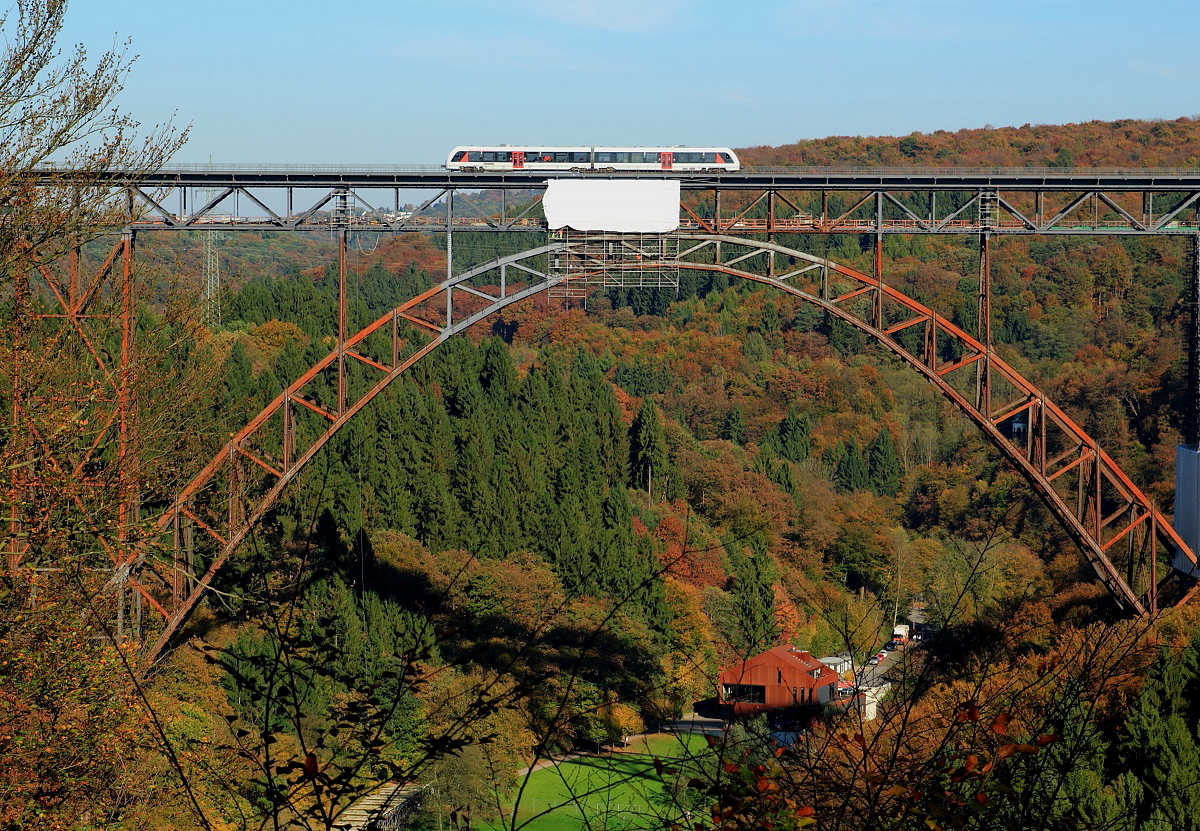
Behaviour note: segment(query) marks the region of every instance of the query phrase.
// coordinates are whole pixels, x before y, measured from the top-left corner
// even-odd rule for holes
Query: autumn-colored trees
[[[229,823],[331,821],[347,800],[384,774],[438,783],[434,808],[445,821],[457,806],[497,817],[516,769],[546,753],[592,746],[687,711],[709,695],[719,665],[783,640],[823,655],[846,650],[861,664],[918,601],[945,632],[941,646],[911,655],[880,726],[838,720],[799,750],[703,766],[733,777],[690,794],[743,800],[714,825],[755,817],[828,827],[908,828],[925,823],[986,827],[990,815],[1021,828],[1035,808],[1043,818],[1140,816],[1148,828],[1177,816],[1146,807],[1187,787],[1190,659],[1161,663],[1140,695],[1136,669],[1152,661],[1135,636],[1060,626],[1102,614],[1076,554],[1017,477],[948,405],[934,398],[916,375],[869,347],[856,331],[796,301],[714,275],[689,275],[678,291],[614,291],[569,310],[538,300],[509,308],[494,328],[450,340],[375,400],[306,469],[253,544],[221,576],[202,627],[225,701],[167,721],[198,768],[209,762],[228,787],[195,774],[205,811]],[[1008,238],[993,245],[995,346],[1095,432],[1141,483],[1165,493],[1170,479],[1162,460],[1173,442],[1178,350],[1172,326],[1181,285],[1179,247],[1173,241]],[[325,352],[337,306],[328,267],[254,270],[263,239],[245,241],[244,279],[230,288],[223,327],[192,327],[187,358],[221,368],[219,390],[201,407],[177,399],[177,414],[230,432]],[[886,240],[888,279],[964,324],[974,324],[975,240],[915,237]],[[432,245],[390,246],[352,271],[350,325],[376,317],[431,283]],[[92,754],[91,783],[115,777],[102,755],[128,725],[95,697],[94,680],[112,681],[116,656],[92,642],[78,652],[97,672],[42,662],[78,682],[81,699],[61,695],[62,714],[90,712],[100,732],[67,743]],[[913,136],[891,143],[904,160],[1007,158],[1001,135],[971,146],[972,136]],[[23,654],[2,669],[19,682],[8,695],[26,725],[57,717],[53,707],[34,715],[37,663]],[[802,147],[795,158],[891,160],[888,141],[849,139]],[[1099,158],[1050,130],[1024,159],[1045,164]],[[863,259],[863,240],[850,236],[797,241],[836,258]],[[35,648],[38,624],[16,614],[5,645]],[[1120,701],[1136,701],[1124,725],[1137,743],[1109,742]],[[78,761],[48,754],[38,775],[48,784]],[[1165,748],[1142,769],[1128,758],[1147,747]],[[40,746],[35,728],[0,749]],[[1140,129],[1084,125],[1080,137]],[[464,239],[462,256],[481,257],[485,241]],[[1170,126],[1170,140],[1191,141],[1189,122]],[[1166,139],[1150,128],[1148,144],[1167,154]]]
[[[0,588],[0,827],[29,829],[115,826],[159,800],[176,804],[160,788],[168,754],[162,754],[162,731],[129,681],[128,663],[136,660],[132,644],[122,641],[135,617],[106,586],[129,538],[137,533],[134,519],[121,508],[130,504],[130,472],[141,461],[161,461],[162,468],[147,472],[147,489],[171,478],[172,454],[189,440],[168,441],[184,415],[147,402],[141,420],[154,446],[130,445],[116,428],[130,426],[136,393],[163,379],[163,364],[134,358],[113,318],[122,298],[97,280],[85,301],[62,267],[62,258],[130,221],[128,205],[113,196],[110,172],[156,170],[180,144],[183,137],[170,126],[144,128],[119,105],[119,95],[133,60],[125,44],[90,54],[84,46],[65,47],[60,39],[68,10],[65,0],[16,0],[0,17],[4,43],[0,56],[0,119],[5,126],[0,143],[0,306],[2,310],[0,396],[8,426],[0,443],[0,487],[5,503],[5,559]],[[146,325],[148,340],[158,346],[165,330],[181,334],[180,318],[163,308]],[[181,383],[176,403],[188,409],[195,386]],[[182,355],[179,377],[188,379],[190,366]]]
[[[1076,124],[964,129],[953,132],[943,130],[900,137],[834,137],[802,141],[778,147],[740,148],[739,156],[745,165],[893,165],[936,167],[1131,167],[1189,167],[1200,154],[1200,121],[1190,116],[1171,120],[1142,120],[1094,121]]]

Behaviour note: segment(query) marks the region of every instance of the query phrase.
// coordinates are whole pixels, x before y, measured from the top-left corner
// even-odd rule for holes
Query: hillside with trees
[[[926,133],[917,132],[901,137],[869,137],[841,136],[807,140],[777,147],[753,147],[737,150],[744,165],[766,165],[972,167],[1097,167],[1101,168],[1194,167],[1200,164],[1200,118],[1183,117],[1172,120],[1140,120],[1096,121],[1064,125],[1024,125],[1020,127],[988,127]]]
[[[530,753],[586,749],[679,714],[712,694],[716,669],[779,641],[826,655],[845,649],[864,657],[915,597],[956,639],[946,661],[913,677],[914,697],[866,749],[832,745],[780,769],[789,776],[858,752],[873,759],[896,742],[914,742],[903,775],[919,790],[941,749],[963,738],[889,736],[900,718],[927,728],[962,704],[964,685],[978,684],[979,720],[951,721],[962,729],[1020,717],[1034,739],[1073,729],[1091,737],[1125,718],[1113,699],[1132,701],[1157,649],[1181,649],[1192,624],[1169,620],[1151,632],[1125,626],[1103,648],[1134,663],[1095,662],[1078,639],[1111,626],[1113,611],[1081,558],[1026,487],[971,427],[909,370],[797,301],[712,275],[686,279],[677,293],[618,290],[573,307],[540,299],[515,307],[444,347],[395,384],[327,449],[218,588],[223,599],[199,648],[214,660],[236,744],[215,717],[194,715],[194,741],[235,744],[247,759],[294,758],[304,746],[322,748],[322,762],[341,770],[368,754],[375,775],[424,777],[439,769],[462,789],[439,797],[486,818],[498,809],[487,782],[513,782]],[[1185,254],[1173,240],[1003,240],[993,252],[998,339],[1006,357],[1040,382],[1154,493],[1169,495],[1181,354],[1177,327]],[[216,436],[235,428],[321,352],[335,304],[331,267],[252,277],[229,293],[225,324],[199,338],[224,364],[212,414]],[[887,240],[888,270],[916,296],[969,320],[973,242],[948,238]],[[439,278],[415,267],[362,258],[351,277],[351,325],[361,324]],[[312,804],[232,761],[225,781],[245,781],[226,799],[289,815]],[[339,740],[341,706],[361,689],[380,691],[365,711],[384,743],[379,752]],[[1053,683],[1087,689],[1096,711],[1037,708],[1061,692],[1014,683],[1030,662],[1056,666]],[[1115,783],[1130,775],[1114,745],[1082,756],[1074,745],[1056,761]],[[1027,767],[1060,752],[1055,738],[994,776],[995,800],[1034,786]],[[900,804],[880,792],[874,800],[838,808],[835,816],[877,817],[854,827],[891,827]],[[865,240],[823,239],[848,263],[865,257]],[[1143,811],[1117,791],[1097,812]],[[305,656],[280,678],[275,661],[289,650]],[[447,756],[429,748],[446,735],[463,745]],[[975,754],[1011,752],[993,739]],[[850,765],[847,779],[823,794],[857,786]],[[282,626],[279,608],[293,609],[294,623]]]
[[[1195,607],[1143,621],[1123,621],[1080,555],[1026,485],[962,416],[905,366],[800,300],[715,273],[688,274],[677,289],[608,289],[575,304],[535,296],[449,341],[396,381],[313,459],[231,562],[167,660],[143,674],[136,637],[110,625],[129,613],[112,606],[90,559],[114,537],[81,509],[82,478],[112,475],[110,459],[62,478],[65,520],[28,545],[41,571],[4,574],[0,597],[0,829],[187,829],[335,828],[347,805],[385,779],[419,784],[429,793],[411,828],[515,827],[524,768],[551,755],[595,752],[679,717],[714,696],[717,670],[774,644],[865,660],[917,604],[939,634],[936,645],[908,652],[876,721],[834,709],[785,749],[763,744],[765,725],[752,721],[684,760],[652,763],[653,814],[609,813],[627,827],[769,828],[1171,828],[1190,822],[1200,793],[1200,638]],[[995,330],[1000,351],[1097,436],[1139,484],[1167,502],[1182,394],[1179,326],[1187,255],[1176,239],[1026,237],[1000,240],[993,250]],[[221,242],[227,280],[220,323],[202,321],[195,303],[202,240],[183,234],[140,240],[145,286],[137,307],[138,334],[155,347],[136,372],[148,512],[284,387],[330,350],[337,316],[337,266],[328,239],[248,234]],[[839,138],[741,151],[750,165],[1195,165],[1194,120],[976,130],[892,138]],[[359,238],[350,262],[348,324],[356,329],[442,279],[446,250],[432,237]],[[972,320],[976,240],[952,237],[887,238],[884,255],[894,282],[955,320]],[[46,397],[37,445],[4,437],[5,489],[18,493],[20,470],[88,427],[75,399]],[[865,269],[869,240],[846,236],[798,238],[789,243]],[[528,246],[530,239],[464,235],[455,241],[455,266]],[[14,403],[29,331],[10,325],[3,398]],[[23,322],[20,292],[12,293],[8,319]],[[401,324],[397,337],[420,343],[418,328]],[[121,146],[96,150],[100,172]],[[27,258],[10,238],[4,253]]]

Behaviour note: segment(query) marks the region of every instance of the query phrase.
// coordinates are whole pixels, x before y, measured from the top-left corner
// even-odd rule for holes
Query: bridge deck
[[[369,828],[381,831],[403,828],[405,818],[416,808],[420,795],[427,786],[394,782],[389,782],[359,799],[337,818],[337,827],[350,831],[364,831]]]
[[[805,190],[902,190],[968,191],[983,188],[1017,191],[1184,191],[1200,189],[1200,169],[1004,168],[855,168],[775,167],[747,168],[737,172],[699,173],[659,171],[610,173],[532,170],[492,172],[449,171],[439,166],[395,165],[275,165],[229,164],[216,167],[197,165],[174,165],[152,172],[111,171],[103,177],[114,184],[148,187],[264,187],[323,188],[340,186],[418,189],[438,188],[467,189],[540,189],[548,178],[679,178],[684,189]],[[45,185],[70,179],[71,172],[46,166],[34,173]]]

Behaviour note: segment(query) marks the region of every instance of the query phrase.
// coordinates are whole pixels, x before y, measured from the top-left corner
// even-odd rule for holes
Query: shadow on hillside
[[[576,692],[581,680],[621,702],[638,702],[645,706],[664,691],[652,688],[653,679],[661,675],[660,653],[650,638],[654,634],[648,622],[638,620],[623,607],[612,614],[599,601],[577,598],[567,600],[560,609],[542,608],[535,623],[518,619],[500,604],[483,602],[479,596],[489,587],[473,585],[469,554],[462,553],[460,572],[449,573],[456,564],[445,555],[429,555],[419,562],[398,565],[375,555],[368,539],[358,550],[371,552],[359,591],[375,594],[429,620],[436,635],[436,645],[440,658],[451,665],[474,665],[513,676],[546,713],[570,690]]]

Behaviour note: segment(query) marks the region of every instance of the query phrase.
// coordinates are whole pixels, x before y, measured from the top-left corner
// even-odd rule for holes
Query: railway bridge
[[[1084,554],[1117,603],[1134,616],[1188,601],[1197,589],[1197,491],[1200,487],[1200,363],[1196,327],[1200,305],[1200,170],[779,168],[710,173],[453,172],[431,167],[224,165],[219,167],[175,166],[149,172],[109,172],[100,183],[79,181],[72,171],[46,168],[30,173],[41,192],[68,205],[73,187],[104,187],[126,205],[127,224],[105,238],[105,256],[86,272],[78,249],[59,262],[42,263],[19,280],[18,296],[39,298],[22,312],[41,334],[42,351],[72,340],[102,396],[90,398],[88,417],[105,425],[94,440],[53,454],[15,475],[6,547],[10,569],[24,567],[27,538],[56,514],[27,508],[45,503],[54,471],[86,472],[95,464],[115,466],[119,492],[105,545],[113,588],[163,620],[146,655],[151,662],[169,646],[217,574],[298,473],[342,427],[395,379],[447,339],[507,306],[543,292],[580,295],[593,285],[671,285],[683,270],[711,270],[759,283],[816,306],[869,336],[927,380],[970,419],[1032,487]],[[136,241],[139,235],[215,229],[231,232],[330,232],[338,242],[339,314],[331,352],[285,387],[166,503],[148,504],[141,492],[135,451],[138,427],[131,378],[136,339]],[[992,241],[1008,235],[1183,235],[1189,239],[1188,425],[1179,456],[1174,524],[1082,427],[997,353],[992,333]],[[444,233],[448,267],[443,279],[356,332],[346,324],[347,244],[354,234]],[[962,324],[919,302],[889,280],[883,238],[894,235],[959,234],[978,238],[975,325]],[[584,232],[548,224],[541,198],[561,182],[670,184],[676,194],[670,229],[636,233],[612,227]],[[463,231],[525,235],[518,253],[456,272],[453,236]],[[854,234],[869,241],[871,267],[865,271],[804,250],[807,235]],[[17,366],[11,420],[18,430],[39,402],[24,393]],[[27,366],[48,359],[28,342]],[[112,297],[111,312],[96,312],[103,296]]]

